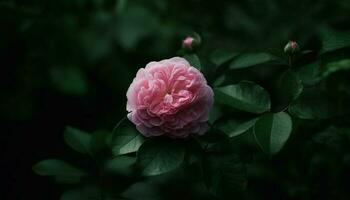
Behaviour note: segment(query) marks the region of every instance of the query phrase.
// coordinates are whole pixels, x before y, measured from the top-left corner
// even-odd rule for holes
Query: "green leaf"
[[[119,156],[112,159],[108,160],[105,164],[104,168],[107,173],[118,174],[128,176],[132,175],[133,171],[133,166],[136,162],[136,158],[135,157],[123,156]]]
[[[336,31],[327,27],[323,27],[320,31],[320,35],[322,43],[322,47],[320,53],[321,54],[322,54],[334,51],[345,47],[349,47],[350,45],[350,33],[348,32],[344,32]]]
[[[262,113],[269,110],[271,105],[269,95],[265,89],[255,83],[243,81],[235,85],[231,85],[220,87],[214,89],[215,93],[215,97],[218,102],[222,103],[235,108],[241,110],[254,113]]]
[[[95,185],[84,185],[84,186],[74,189],[65,191],[61,196],[60,200],[101,200],[99,199],[108,200],[120,200],[123,198],[116,198],[107,192]]]
[[[316,62],[306,65],[301,67],[296,70],[296,72],[302,83],[309,86],[317,84],[322,79],[320,71],[320,65]]]
[[[332,74],[339,71],[344,70],[349,70],[350,68],[350,59],[346,58],[348,59],[343,59],[326,63],[322,68],[322,75],[323,77],[327,77]]]
[[[183,163],[185,154],[185,148],[179,143],[174,140],[166,139],[168,140],[159,140],[153,139],[145,142],[141,147],[138,152],[137,157],[137,163],[141,166],[143,175],[148,176],[158,175],[164,173],[169,172],[177,168]]]
[[[216,50],[211,54],[210,59],[216,66],[219,66],[231,60],[239,54],[237,53],[233,53],[223,50]]]
[[[47,159],[49,160],[44,160],[40,162],[33,166],[33,171],[37,174],[43,176],[54,176],[57,181],[67,183],[76,183],[80,181],[82,177],[87,176],[87,174],[83,171],[61,160],[53,159]]]
[[[221,154],[208,153],[203,162],[203,173],[205,182],[208,189],[213,195],[219,198],[224,198],[228,196],[235,196],[245,189],[247,184],[246,175],[246,171],[245,167],[236,154],[228,154],[224,155],[220,153]]]
[[[123,12],[118,15],[117,22],[115,28],[115,33],[116,39],[123,48],[128,49],[132,49],[136,47],[140,41],[153,34],[154,34],[157,29],[160,25],[158,20],[154,13],[144,7],[140,6],[128,6],[124,8]]]
[[[289,70],[287,70],[280,76],[277,83],[277,87],[278,99],[282,102],[288,104],[296,99],[301,94],[303,90],[303,86],[301,81],[297,75],[293,71]]]
[[[263,151],[271,155],[279,152],[282,148],[288,139],[292,131],[292,122],[291,118],[288,114],[284,112],[278,113],[269,113],[262,116],[256,123],[254,127],[254,135],[257,142]]]
[[[118,13],[122,13],[125,9],[127,5],[128,1],[127,3],[128,0],[118,0],[118,2],[116,4],[116,10]]]
[[[267,53],[245,53],[247,54],[242,54],[236,57],[230,64],[230,69],[238,69],[250,67],[257,65],[262,64],[269,62],[278,60],[279,59],[275,56]]]
[[[226,74],[224,74],[220,76],[213,82],[212,86],[214,87],[218,87],[222,85],[225,81],[227,78]]]
[[[111,133],[109,131],[105,131],[101,130],[93,133],[90,140],[89,148],[92,154],[96,157],[97,157],[108,149],[107,139],[111,136]]]
[[[90,145],[91,135],[85,132],[75,128],[71,127],[66,127],[65,131],[64,132],[64,139],[67,144],[68,145],[72,148],[78,152],[85,154],[90,154],[91,156]]]
[[[252,127],[253,127],[257,120],[258,119],[254,119],[246,121],[241,121],[233,119],[232,119],[228,121],[220,124],[218,125],[218,129],[226,134],[230,137],[234,137],[246,132],[248,130]]]
[[[129,187],[124,191],[121,194],[122,198],[126,200],[163,200],[162,194],[164,194],[159,191],[159,186],[155,184],[150,183],[145,181],[140,181],[142,182],[137,182]]]
[[[215,151],[217,152],[222,150],[220,149],[226,149],[227,145],[229,142],[230,141],[228,136],[226,134],[215,128],[215,125],[214,127],[210,129],[207,133],[200,137],[197,137],[195,138],[198,143],[201,147],[203,149],[206,151]]]
[[[51,69],[50,73],[51,77],[51,81],[53,85],[54,88],[64,93],[71,95],[83,95],[87,93],[88,91],[88,84],[85,75],[79,68],[73,67],[66,67],[68,68],[60,67],[56,67]]]
[[[80,190],[67,190],[69,191],[65,191],[61,196],[60,200],[84,200],[88,198],[98,199],[99,198],[98,193],[89,195],[87,195]]]
[[[222,117],[224,113],[220,106],[214,103],[213,107],[210,109],[209,114],[209,120],[208,120],[210,124],[214,124],[215,120],[216,121],[221,117]]]
[[[310,91],[308,90],[303,93],[297,100],[290,105],[289,109],[289,113],[294,116],[301,119],[324,119],[332,117],[336,114],[336,109],[334,104],[328,99],[320,93],[318,92]]]
[[[197,140],[191,140],[187,142],[186,149],[185,162],[189,165],[196,163],[197,163],[202,160],[202,152],[203,150],[201,145],[199,141]]]
[[[132,153],[137,151],[144,141],[144,137],[133,127],[129,121],[122,120],[113,131],[112,135],[111,144],[113,155],[117,156],[120,155],[125,154]]]
[[[199,57],[195,54],[186,54],[185,56],[184,54],[184,58],[190,63],[190,65],[198,69],[199,70],[201,70],[201,63]]]

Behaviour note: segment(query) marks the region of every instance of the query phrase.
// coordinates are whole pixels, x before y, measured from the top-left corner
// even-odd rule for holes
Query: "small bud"
[[[194,39],[194,38],[189,36],[185,38],[182,43],[183,48],[192,48],[193,43]]]
[[[289,41],[285,47],[284,48],[284,52],[287,54],[291,55],[295,54],[299,52],[299,48],[298,44],[294,41]]]
[[[182,49],[186,51],[187,52],[193,52],[197,50],[201,44],[201,37],[196,33],[192,33],[194,34],[189,35],[185,38],[182,41]]]

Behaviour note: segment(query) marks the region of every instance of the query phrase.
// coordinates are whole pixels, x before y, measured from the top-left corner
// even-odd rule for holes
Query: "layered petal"
[[[145,68],[141,68],[137,73],[127,92],[127,108],[129,120],[133,122],[141,133],[147,137],[165,135],[172,138],[185,138],[192,134],[203,134],[206,130],[209,111],[213,103],[213,91],[208,85],[202,73],[188,63],[185,59],[178,57],[164,60],[157,62],[150,62]]]

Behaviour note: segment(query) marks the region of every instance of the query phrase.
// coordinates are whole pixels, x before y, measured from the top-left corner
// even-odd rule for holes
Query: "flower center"
[[[164,97],[164,102],[166,103],[170,103],[170,105],[173,101],[173,96],[171,94],[167,93]]]

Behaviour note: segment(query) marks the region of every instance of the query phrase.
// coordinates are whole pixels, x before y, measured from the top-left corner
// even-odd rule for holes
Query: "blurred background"
[[[158,60],[175,56],[181,45],[181,40],[189,33],[194,31],[200,34],[203,42],[202,48],[198,53],[203,65],[210,65],[209,58],[210,53],[217,49],[224,49],[232,51],[263,51],[270,48],[282,48],[291,39],[296,40],[303,47],[307,47],[312,41],[319,27],[326,25],[340,31],[349,30],[350,14],[350,1],[346,0],[260,0],[230,1],[218,0],[214,1],[196,0],[7,0],[0,0],[0,45],[1,83],[0,114],[2,125],[0,159],[1,178],[0,199],[58,199],[62,190],[48,179],[34,175],[31,170],[31,166],[42,159],[57,157],[83,164],[87,163],[63,144],[62,133],[65,127],[69,125],[91,132],[97,130],[111,130],[120,118],[125,117],[126,91],[138,69],[145,66],[149,61]],[[278,190],[278,182],[265,183],[265,189],[255,190],[262,199],[269,196],[269,192],[275,192],[276,199],[284,199],[283,190]],[[305,185],[295,180],[295,193],[305,190]]]

